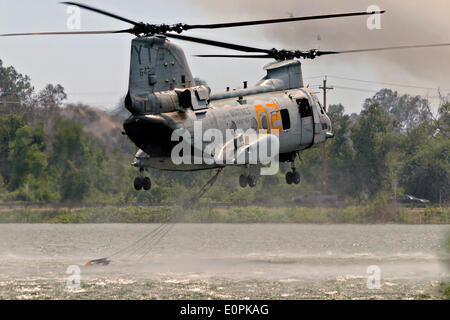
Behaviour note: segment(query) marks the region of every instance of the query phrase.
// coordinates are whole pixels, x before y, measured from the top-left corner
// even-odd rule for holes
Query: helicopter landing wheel
[[[142,179],[142,185],[143,189],[147,191],[148,190],[150,190],[151,186],[151,181],[149,177],[140,178]]]
[[[293,182],[293,172],[289,171],[288,173],[287,171],[285,178],[286,176],[286,183],[288,184],[292,184]]]
[[[295,184],[299,184],[301,180],[301,179],[300,175],[298,171],[293,171],[292,174],[292,182]]]
[[[257,180],[256,176],[252,175],[250,175],[247,177],[248,183],[248,185],[252,188],[256,186]]]
[[[239,183],[242,188],[245,188],[247,185],[248,181],[248,177],[246,175],[242,174],[239,177]]]
[[[144,178],[138,177],[137,176],[134,180],[134,187],[136,191],[137,189],[137,191],[141,190],[143,186],[143,182]]]
[[[292,180],[294,184],[299,184],[301,180],[300,174],[297,172],[293,172]]]
[[[300,175],[298,171],[290,171],[286,173],[286,180],[287,184],[299,184],[301,180],[301,179]]]

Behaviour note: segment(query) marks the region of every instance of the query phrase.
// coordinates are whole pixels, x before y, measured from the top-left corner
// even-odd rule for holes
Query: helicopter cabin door
[[[298,105],[301,121],[301,132],[300,145],[305,146],[309,146],[313,144],[314,134],[314,123],[313,112],[312,107],[307,98],[300,98],[295,100]]]

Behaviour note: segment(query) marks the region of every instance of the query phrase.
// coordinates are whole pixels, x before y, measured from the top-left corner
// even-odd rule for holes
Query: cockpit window
[[[286,109],[281,109],[280,112],[282,120],[283,129],[286,130],[290,129],[290,120],[289,111]]]
[[[300,99],[297,99],[296,101],[299,107],[299,110],[302,118],[308,117],[312,116],[312,110],[310,105],[308,99],[304,98]]]
[[[318,97],[314,95],[313,97],[314,101],[318,106],[320,110],[321,114],[325,114],[323,107],[320,102],[318,98],[316,98]]]
[[[323,107],[318,100],[318,104],[320,108],[320,112],[323,114],[325,114]]]
[[[324,111],[322,106],[319,102],[318,104],[318,108],[319,108],[321,114],[324,114]]]
[[[261,119],[261,124],[262,128],[267,130],[268,128],[267,116],[266,118],[265,114]]]

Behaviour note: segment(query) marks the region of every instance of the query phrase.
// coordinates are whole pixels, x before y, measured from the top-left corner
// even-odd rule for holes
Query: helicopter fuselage
[[[332,136],[331,123],[315,94],[303,86],[300,61],[296,60],[277,61],[267,64],[264,68],[268,74],[254,86],[212,94],[210,88],[205,85],[197,86],[192,76],[182,49],[169,41],[164,36],[137,37],[132,41],[129,89],[124,105],[132,114],[124,123],[124,131],[139,149],[133,164],[141,168],[150,167],[166,170],[195,170],[208,169],[223,166],[223,163],[210,163],[194,161],[178,164],[173,163],[173,151],[180,139],[173,139],[173,134],[178,128],[188,132],[192,148],[191,156],[204,154],[207,143],[193,143],[198,139],[202,140],[209,130],[219,131],[224,140],[223,145],[232,143],[236,144],[236,136],[227,135],[228,131],[246,131],[250,129],[256,132],[277,135],[279,142],[280,161],[290,161],[295,153],[301,150],[316,146]]]
[[[237,94],[232,91],[221,93],[211,96],[207,107],[195,110],[191,108],[183,111],[174,111],[158,114],[133,115],[125,121],[124,126],[127,135],[142,151],[137,153],[134,165],[141,167],[150,167],[165,170],[192,170],[211,169],[223,165],[219,164],[196,163],[174,164],[171,159],[172,150],[179,141],[172,141],[172,135],[175,130],[180,129],[186,130],[192,139],[192,145],[195,149],[194,140],[200,138],[203,142],[205,132],[213,128],[220,131],[225,140],[227,135],[227,130],[244,131],[251,129],[257,132],[275,134],[279,139],[279,149],[280,159],[290,160],[290,155],[295,152],[317,146],[331,136],[331,123],[314,93],[305,88],[258,93],[245,96],[245,90],[240,90]],[[201,150],[192,150],[192,155],[205,152],[206,143],[201,143]],[[196,121],[202,122],[200,131],[193,129]],[[250,87],[247,91],[256,90]]]

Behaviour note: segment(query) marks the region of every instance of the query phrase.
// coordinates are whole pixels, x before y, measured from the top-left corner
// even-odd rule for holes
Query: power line
[[[371,83],[378,84],[395,86],[400,87],[413,88],[418,89],[431,90],[450,91],[450,89],[444,89],[432,87],[426,87],[415,85],[399,84],[397,83],[383,82],[360,79],[358,79],[338,76],[336,76],[331,75],[327,77],[334,78],[344,80],[354,81],[358,82]]]
[[[362,92],[375,93],[381,91],[379,90],[378,90],[366,88],[355,87],[345,86],[334,85],[335,88],[339,89],[357,91]],[[441,99],[441,96],[435,96],[437,95],[432,96],[428,96],[420,95],[427,99]],[[311,84],[310,83],[309,88],[318,88],[321,86],[318,84]]]
[[[341,86],[335,85],[334,87],[340,89],[357,91],[364,92],[376,93],[380,90],[374,90],[363,88],[349,87],[345,86]],[[423,98],[428,99],[440,99],[443,97],[439,96],[425,96],[421,95]]]
[[[326,76],[324,75],[320,75],[318,76],[304,77],[302,78],[305,79],[311,79],[322,78]]]
[[[374,90],[363,88],[359,88],[343,86],[336,85],[333,87],[340,89],[351,90],[355,91],[368,92],[375,93],[379,91],[380,90]]]

